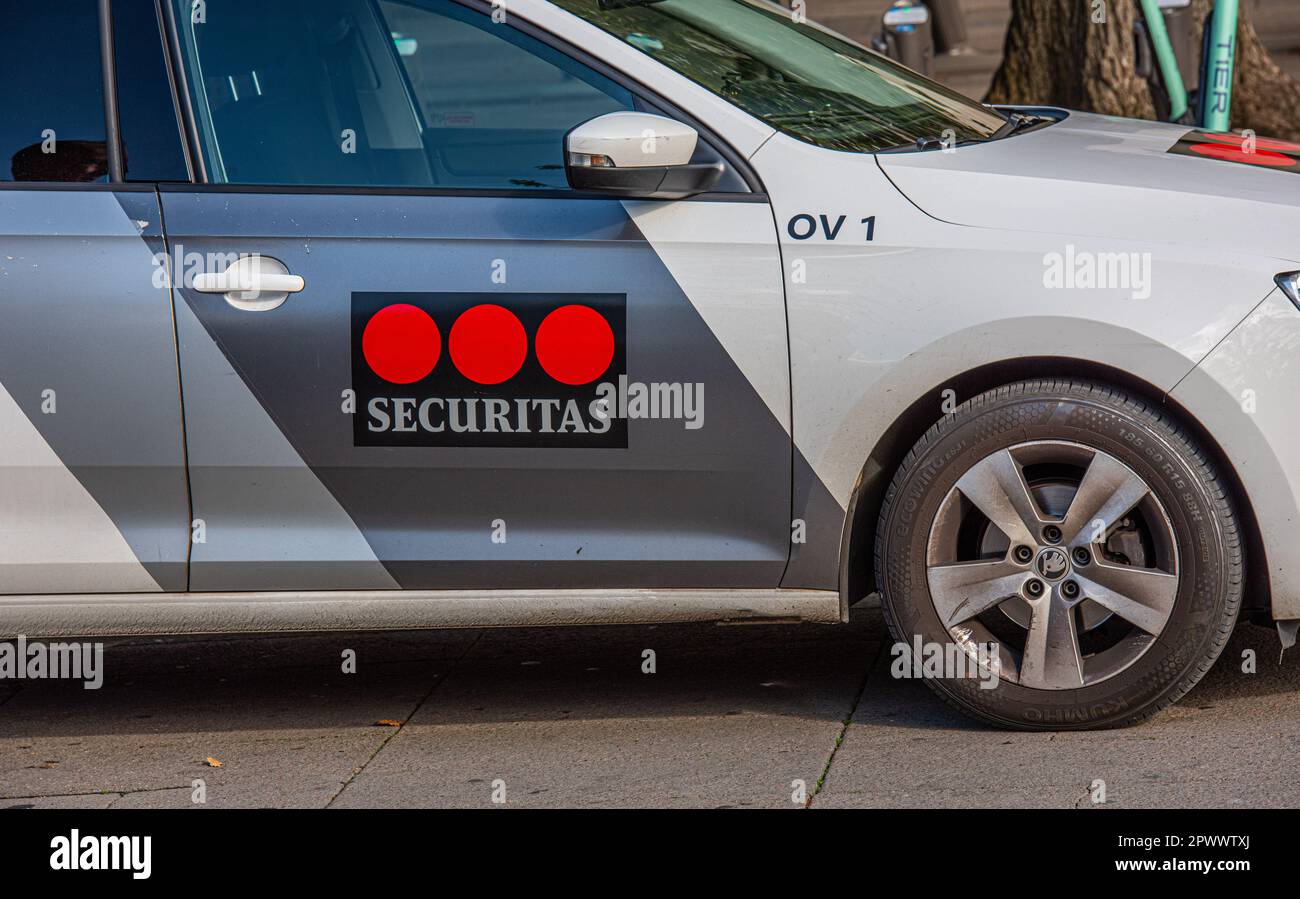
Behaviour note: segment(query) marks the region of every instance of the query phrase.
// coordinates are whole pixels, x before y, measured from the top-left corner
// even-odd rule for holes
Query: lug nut
[[[1078,547],[1073,552],[1073,560],[1078,565],[1087,565],[1091,560],[1090,554],[1086,548],[1082,547]]]
[[[1036,598],[1041,596],[1044,591],[1044,586],[1042,582],[1036,579],[1030,579],[1025,586],[1025,592],[1031,597]]]
[[[1055,544],[1060,542],[1062,538],[1062,533],[1059,527],[1052,525],[1048,525],[1043,530],[1043,534],[1044,538],[1048,543]]]
[[[1033,552],[1029,546],[1020,545],[1014,551],[1014,558],[1021,563],[1028,563],[1033,557]]]
[[[1066,581],[1062,586],[1062,593],[1066,598],[1073,599],[1079,595],[1080,591],[1079,585],[1073,581]]]

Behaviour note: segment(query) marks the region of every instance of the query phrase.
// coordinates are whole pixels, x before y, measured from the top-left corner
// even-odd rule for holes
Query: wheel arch
[[[941,408],[945,391],[952,390],[957,405],[986,391],[1027,379],[1051,377],[1083,378],[1113,385],[1157,406],[1171,410],[1210,457],[1230,488],[1243,534],[1247,560],[1244,611],[1255,618],[1263,614],[1265,623],[1271,623],[1272,596],[1267,564],[1252,564],[1250,560],[1267,560],[1260,527],[1248,495],[1230,459],[1215,438],[1187,409],[1171,398],[1165,390],[1132,373],[1097,361],[1057,356],[1040,356],[998,361],[972,368],[931,387],[910,404],[881,435],[862,467],[849,502],[841,541],[839,582],[843,609],[875,590],[875,540],[877,523],[888,486],[911,448],[938,419],[933,411]]]

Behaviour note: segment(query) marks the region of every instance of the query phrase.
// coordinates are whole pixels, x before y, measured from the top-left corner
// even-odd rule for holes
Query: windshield
[[[810,24],[793,22],[789,11],[760,0],[555,0],[557,5],[604,29],[768,124],[799,139],[829,149],[853,152],[873,152],[916,144],[918,140],[954,143],[992,138],[1008,121],[1000,114],[860,46]]]

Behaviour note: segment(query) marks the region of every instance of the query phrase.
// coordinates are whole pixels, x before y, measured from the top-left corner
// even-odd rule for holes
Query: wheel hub
[[[1069,573],[1071,568],[1069,557],[1064,551],[1056,547],[1048,547],[1041,550],[1038,555],[1035,564],[1036,569],[1043,578],[1050,581],[1059,581]]]

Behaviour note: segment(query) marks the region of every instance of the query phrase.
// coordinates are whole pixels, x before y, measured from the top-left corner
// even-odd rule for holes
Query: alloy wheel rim
[[[1074,441],[1029,441],[994,452],[971,467],[944,498],[930,527],[926,561],[927,582],[934,610],[954,641],[977,659],[977,646],[996,643],[1000,678],[1030,688],[1046,690],[1078,689],[1114,677],[1148,651],[1167,625],[1177,598],[1180,571],[1175,532],[1163,505],[1140,475],[1110,454]]]

